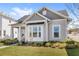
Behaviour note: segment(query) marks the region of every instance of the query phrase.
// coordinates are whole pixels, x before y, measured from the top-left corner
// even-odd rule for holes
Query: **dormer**
[[[47,11],[45,7],[44,10],[42,12],[43,15],[46,15],[47,13]]]

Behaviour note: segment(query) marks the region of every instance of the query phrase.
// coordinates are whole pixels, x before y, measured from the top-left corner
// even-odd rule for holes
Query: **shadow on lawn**
[[[79,48],[75,48],[73,49],[66,49],[66,51],[69,57],[70,56],[79,56]]]

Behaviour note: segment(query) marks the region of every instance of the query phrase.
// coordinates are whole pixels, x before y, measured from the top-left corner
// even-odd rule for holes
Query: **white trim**
[[[54,24],[56,25],[52,25],[52,34],[54,39],[60,39],[61,37],[61,25],[59,24]],[[59,37],[58,38],[54,37],[54,27],[57,26],[59,27]]]
[[[28,25],[28,40],[31,41],[43,41],[44,36],[43,35],[43,25]],[[37,27],[37,37],[33,37],[33,27]],[[41,37],[39,37],[39,34],[38,27],[41,27]],[[32,34],[31,33],[32,37],[29,37],[30,29],[29,29],[31,26],[31,30]]]
[[[52,20],[50,21],[58,21],[67,20],[65,19],[54,19]]]
[[[46,34],[46,38],[45,38],[47,42],[48,40],[48,22],[46,20],[45,25],[46,30],[45,28],[46,33],[44,34]]]
[[[19,33],[18,39],[20,43],[21,41],[21,26],[19,26],[19,30],[18,35]]]
[[[44,16],[39,13],[35,13],[47,20],[50,21],[50,19],[48,19],[48,18]]]

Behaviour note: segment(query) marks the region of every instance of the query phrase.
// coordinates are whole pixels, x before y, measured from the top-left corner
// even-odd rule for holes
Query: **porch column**
[[[48,41],[48,23],[49,22],[45,21],[45,26],[46,30],[45,28],[46,32],[46,41]]]
[[[11,28],[11,35],[10,33],[12,39],[13,37],[14,39],[14,31],[12,26]]]
[[[21,26],[19,26],[18,31],[18,39],[20,43],[21,41]]]
[[[25,42],[29,41],[28,40],[28,33],[26,32],[28,32],[27,28],[27,24],[25,24]]]

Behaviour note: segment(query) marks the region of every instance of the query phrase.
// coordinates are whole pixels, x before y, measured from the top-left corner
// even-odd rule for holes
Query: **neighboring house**
[[[12,24],[10,25],[13,27],[18,28],[19,32],[18,30],[18,40],[21,41],[29,42],[29,41],[33,42],[38,41],[63,41],[67,36],[67,26],[69,22],[69,19],[68,14],[65,10],[57,11],[51,10],[47,8],[43,7],[45,8],[40,9],[37,13],[33,13],[32,15],[26,15],[20,19],[19,18],[18,23]]]
[[[12,35],[14,38],[17,37],[17,33],[14,33],[17,32],[17,29],[14,28],[14,32],[10,32],[12,31],[11,25],[10,27],[9,25],[17,22],[14,20],[14,19],[7,15],[2,12],[0,12],[0,39],[3,39],[12,38]],[[13,35],[13,34],[14,34],[15,35]]]
[[[68,37],[75,41],[79,42],[79,28],[72,28],[74,29],[69,29],[68,31],[69,33],[68,32]]]
[[[79,28],[72,28],[74,29],[70,29],[68,30],[69,34],[76,35],[78,34],[79,36]]]

